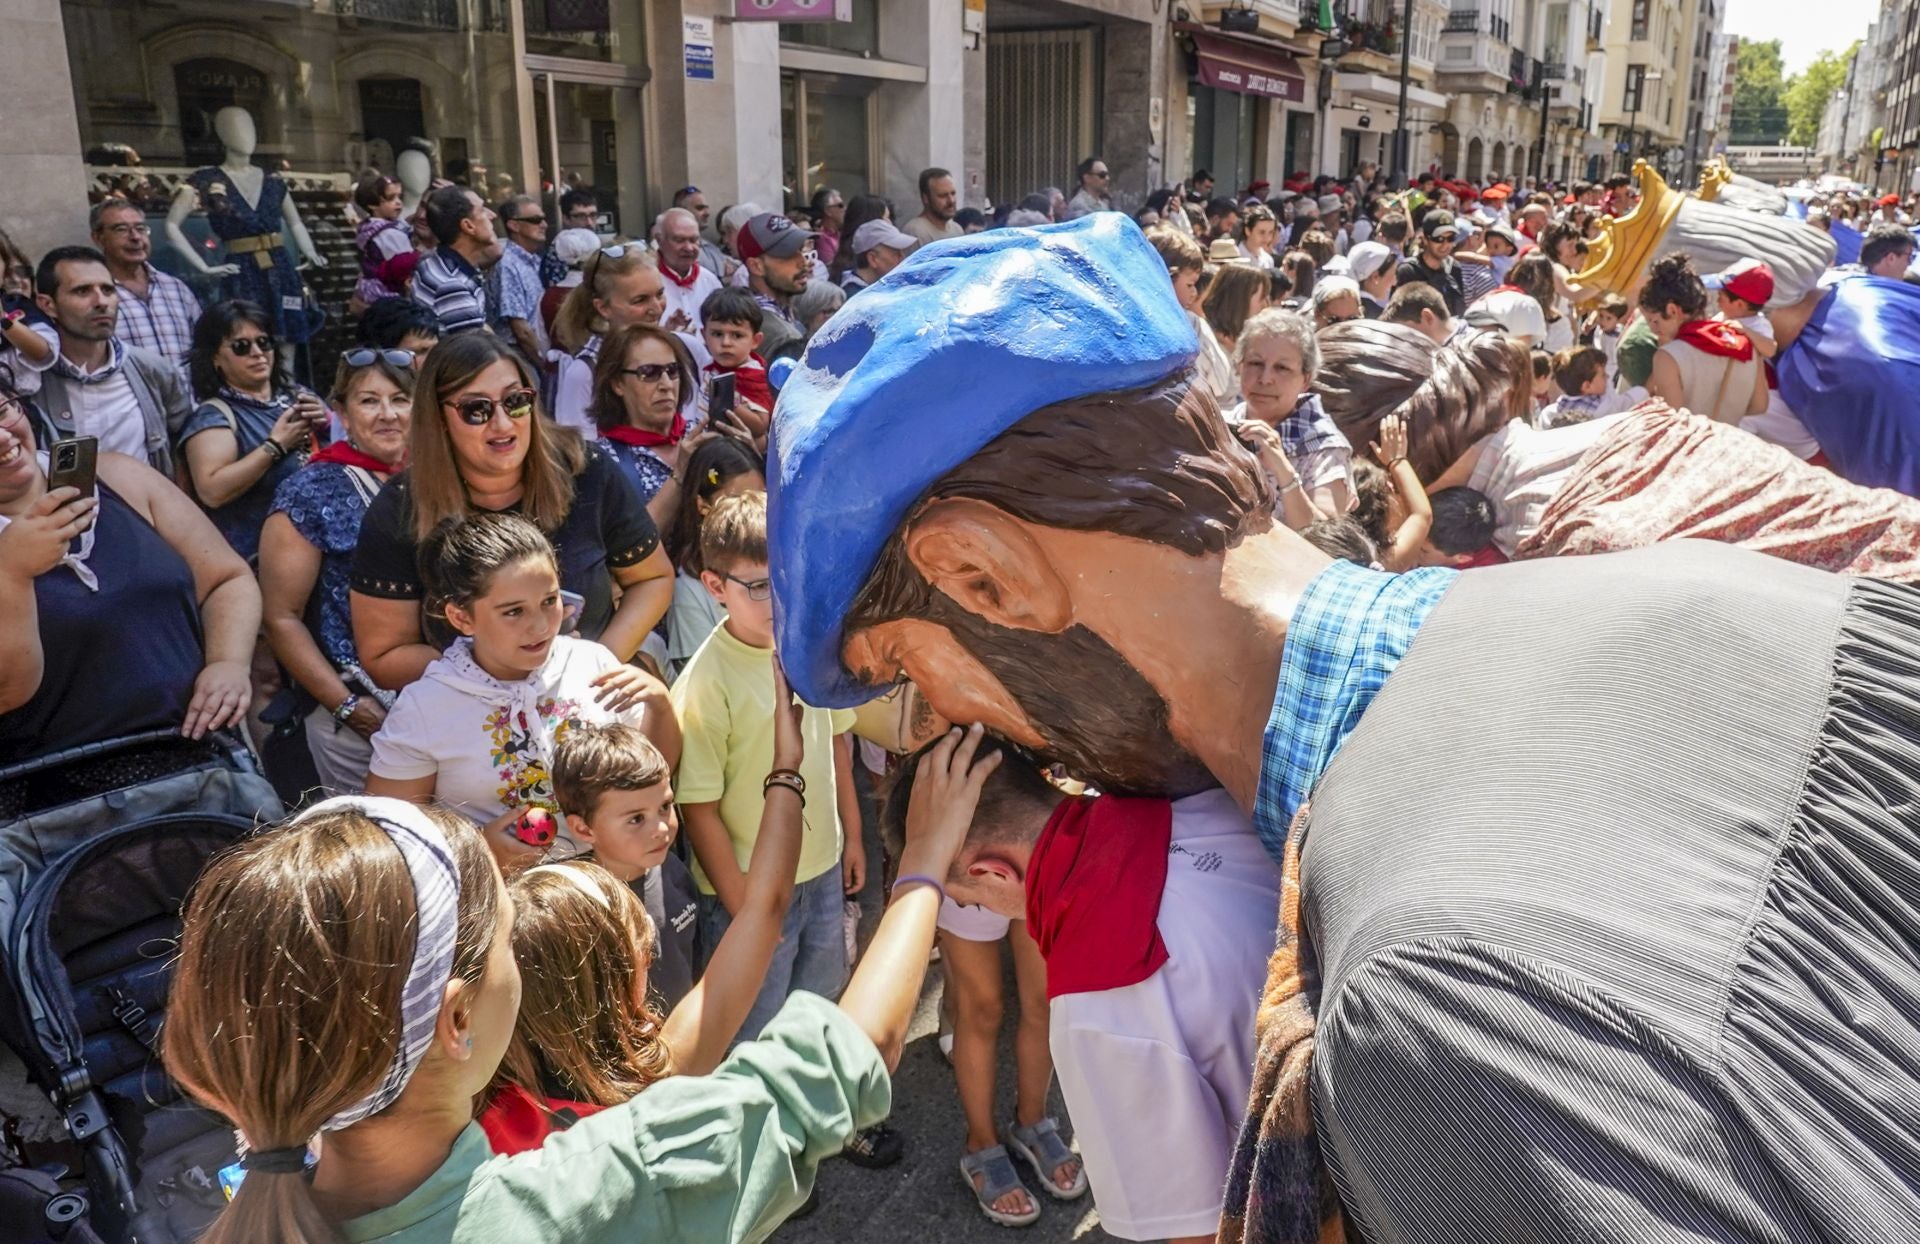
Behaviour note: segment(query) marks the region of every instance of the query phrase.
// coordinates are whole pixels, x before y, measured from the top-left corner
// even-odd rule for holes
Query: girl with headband
[[[472,1101],[493,1079],[512,1035],[522,987],[509,945],[513,906],[478,834],[463,821],[396,800],[360,796],[331,800],[221,856],[201,878],[187,909],[162,1046],[167,1069],[193,1097],[232,1120],[250,1144],[235,1199],[204,1237],[205,1244],[316,1243],[377,1238],[388,1244],[467,1244],[503,1240],[726,1244],[761,1239],[805,1201],[818,1164],[890,1110],[890,1086],[932,947],[946,865],[967,834],[968,816],[993,763],[972,764],[979,733],[950,735],[924,763],[909,814],[913,832],[886,915],[838,1005],[796,993],[758,1039],[740,1046],[708,1076],[675,1076],[550,1138],[538,1152],[495,1158],[472,1114]],[[770,783],[769,800],[806,798],[785,781]]]

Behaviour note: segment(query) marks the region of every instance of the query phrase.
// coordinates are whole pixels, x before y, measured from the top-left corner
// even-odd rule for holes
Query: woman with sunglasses
[[[577,632],[629,660],[664,614],[672,597],[672,572],[654,524],[632,482],[604,449],[539,416],[533,377],[511,348],[487,333],[464,333],[444,339],[427,358],[416,383],[408,469],[381,491],[364,519],[350,577],[353,637],[362,665],[382,687],[395,691],[417,680],[451,636],[443,627],[428,633],[417,549],[440,522],[485,511],[518,513],[535,523],[556,546],[561,588],[581,598]]]
[[[249,704],[249,661],[260,622],[260,596],[246,565],[221,539],[206,516],[167,479],[139,460],[101,452],[92,495],[47,485],[48,454],[39,449],[30,413],[8,369],[0,365],[0,764],[146,731],[176,729],[189,740],[241,721]],[[177,768],[179,762],[116,756],[111,764],[63,769],[61,780],[80,790],[101,790]],[[29,791],[18,784],[0,784],[0,818],[16,815]]]
[[[211,306],[196,323],[189,358],[191,382],[201,402],[180,430],[179,438],[194,493],[231,546],[250,562],[257,555],[260,532],[279,484],[303,466],[308,447],[325,432],[330,414],[319,397],[293,383],[279,360],[268,314],[255,303],[231,299]]]
[[[344,434],[279,486],[261,536],[259,566],[265,629],[275,657],[304,695],[306,737],[322,787],[337,795],[361,791],[372,755],[369,741],[385,719],[390,696],[362,668],[353,641],[349,593],[351,567],[366,511],[386,480],[405,465],[411,419],[414,355],[408,350],[360,347],[343,354],[330,398]]]
[[[632,324],[660,326],[666,307],[664,284],[653,257],[640,242],[610,245],[595,252],[583,265],[581,283],[568,294],[555,320],[553,333],[556,349],[548,353],[556,368],[553,419],[562,426],[575,429],[591,439],[599,434],[590,411],[594,397],[594,374],[605,335]],[[709,360],[697,337],[676,333],[687,353],[702,366]]]
[[[678,335],[648,324],[633,324],[612,331],[600,350],[589,411],[606,449],[633,480],[664,540],[679,512],[685,477],[684,466],[698,447],[719,434],[746,440],[749,434],[730,419],[714,420],[690,434],[685,413],[694,402],[696,366]]]

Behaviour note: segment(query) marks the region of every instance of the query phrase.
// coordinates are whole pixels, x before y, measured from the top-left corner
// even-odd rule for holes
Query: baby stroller
[[[74,1145],[81,1153],[81,1173],[56,1169],[0,1171],[0,1244],[51,1239],[137,1241],[141,1244],[172,1244],[195,1239],[225,1203],[217,1172],[236,1159],[233,1131],[216,1116],[189,1103],[167,1080],[156,1053],[182,903],[209,858],[281,813],[276,795],[239,739],[220,735],[193,745],[163,731],[84,746],[0,769],[0,793],[35,792],[23,814],[0,823],[0,1060],[0,1108],[21,1141]],[[76,770],[111,775],[122,757],[139,780],[40,807],[47,791],[69,792],[60,777]]]

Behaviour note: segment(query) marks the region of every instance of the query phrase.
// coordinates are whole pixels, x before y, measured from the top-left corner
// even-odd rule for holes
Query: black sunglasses
[[[543,214],[527,216],[512,218],[506,223],[522,223],[543,224],[547,223],[547,217]]]
[[[469,426],[480,427],[491,423],[497,411],[503,411],[511,419],[517,421],[530,417],[535,407],[535,392],[528,387],[509,391],[497,400],[483,396],[474,396],[443,404],[455,410],[461,420]]]
[[[346,352],[341,357],[344,364],[351,368],[360,368],[370,366],[377,360],[383,360],[396,368],[407,369],[412,367],[416,357],[413,351],[401,349],[377,349],[370,347],[361,347]]]
[[[682,374],[682,367],[677,361],[667,363],[649,363],[627,368],[620,369],[621,374],[635,376],[647,383],[652,383],[664,378],[678,381]]]
[[[237,357],[248,357],[256,348],[264,354],[271,354],[276,348],[276,339],[271,335],[263,334],[253,338],[234,338],[227,343],[232,353]]]

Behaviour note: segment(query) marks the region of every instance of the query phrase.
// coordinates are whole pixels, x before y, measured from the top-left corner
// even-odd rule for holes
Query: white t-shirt
[[[696,334],[700,332],[703,324],[701,309],[707,297],[723,287],[718,276],[703,266],[699,268],[691,286],[683,288],[667,275],[663,264],[661,277],[665,298],[665,308],[661,323],[671,320],[677,312],[685,311],[690,325],[685,331]]]
[[[472,660],[470,639],[460,638],[419,679],[405,688],[372,742],[371,774],[399,781],[435,776],[435,798],[479,823],[490,821],[510,807],[536,803],[552,808],[551,763],[554,746],[575,723],[643,725],[644,713],[636,707],[615,714],[597,704],[591,680],[622,665],[609,650],[595,642],[559,636],[540,671],[522,681],[502,682],[488,675]]]
[[[1496,524],[1492,542],[1509,558],[1518,546],[1537,530],[1548,505],[1571,476],[1583,457],[1625,415],[1615,414],[1545,430],[1537,429],[1520,420],[1512,420],[1485,442],[1467,484],[1486,496],[1494,507]]]
[[[1173,803],[1172,847],[1157,925],[1170,959],[1151,977],[1131,987],[1056,997],[1051,1004],[1050,1047],[1104,1230],[1121,1239],[1150,1240],[1212,1233],[1218,1226],[1229,1162],[1249,1096],[1255,1053],[1255,1019],[1276,930],[1280,875],[1245,816],[1225,792],[1217,789]]]

